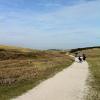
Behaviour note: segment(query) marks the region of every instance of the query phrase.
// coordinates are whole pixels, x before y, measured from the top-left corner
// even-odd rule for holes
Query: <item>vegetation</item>
[[[74,53],[78,51],[89,50],[89,49],[100,48],[100,46],[96,46],[94,47],[90,47],[80,48],[72,49],[71,48],[70,53]]]
[[[89,91],[86,97],[86,100],[100,100],[100,48],[96,48],[88,50],[85,51],[88,57],[88,60],[90,67],[89,66],[90,72],[90,76],[88,80],[89,87]]]
[[[10,100],[8,99],[13,98],[20,95],[28,90],[32,88],[38,84],[42,81],[52,76],[63,69],[68,66],[72,63],[72,61],[66,54],[65,56],[65,52],[59,51],[48,51],[50,50],[44,51],[28,49],[18,48],[6,46],[0,46],[0,100]]]

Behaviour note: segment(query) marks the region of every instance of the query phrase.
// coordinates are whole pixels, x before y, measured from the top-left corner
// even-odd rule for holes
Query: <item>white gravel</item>
[[[39,85],[21,96],[20,96],[16,98],[11,100],[82,100],[83,97],[85,92],[84,91],[86,87],[86,82],[88,75],[88,66],[87,62],[79,63],[76,62],[74,63],[70,66],[57,74],[53,77],[43,82]]]

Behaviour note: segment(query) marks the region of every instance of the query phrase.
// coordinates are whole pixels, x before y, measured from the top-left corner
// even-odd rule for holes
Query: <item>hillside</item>
[[[13,97],[20,95],[28,90],[32,88],[38,84],[45,79],[46,79],[52,76],[63,69],[70,65],[72,62],[72,60],[66,55],[65,54],[66,52],[51,50],[53,51],[46,50],[48,51],[35,50],[24,48],[19,48],[15,47],[5,46],[1,45],[3,46],[0,46],[0,100],[7,100]]]

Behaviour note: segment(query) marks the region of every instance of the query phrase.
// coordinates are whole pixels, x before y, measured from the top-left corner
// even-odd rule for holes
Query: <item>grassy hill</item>
[[[43,51],[30,49],[24,48],[13,47],[9,46],[5,46],[1,45],[0,48],[0,100],[8,100],[13,97],[18,96],[30,89],[37,85],[38,84],[42,81],[52,76],[63,69],[68,66],[72,63],[72,60],[66,55],[64,54],[67,53],[60,50],[48,50]]]

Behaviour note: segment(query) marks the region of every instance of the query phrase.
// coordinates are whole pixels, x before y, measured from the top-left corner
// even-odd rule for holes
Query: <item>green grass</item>
[[[27,52],[23,49],[21,47],[21,50],[17,48],[17,49],[13,47],[13,49],[9,47],[2,46],[0,48],[0,55],[5,55],[3,56],[4,57],[0,56],[0,100],[10,100],[10,99],[20,95],[26,92],[34,87],[46,79],[51,77],[57,73],[58,72],[69,66],[72,62],[72,60],[67,56],[66,56],[64,52],[60,51],[44,51],[32,50],[31,52]],[[9,51],[8,49],[9,48]],[[23,50],[25,51],[22,51]]]
[[[88,79],[89,85],[90,83],[90,88],[89,93],[87,97],[87,100],[100,100],[100,57],[95,57],[97,58],[93,58],[88,60],[90,67],[91,76],[89,77],[91,77],[89,81]]]
[[[100,100],[100,49],[92,49],[91,51],[87,50],[89,51],[88,54],[89,56],[88,61],[90,68],[89,66],[90,72],[90,78],[88,79],[88,83],[90,87],[89,86],[89,91],[87,95],[86,100]]]

